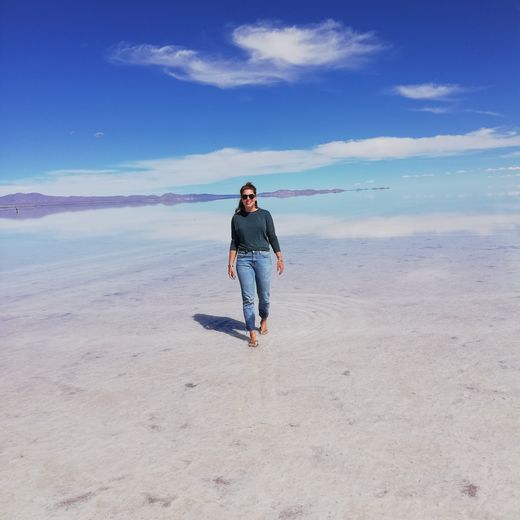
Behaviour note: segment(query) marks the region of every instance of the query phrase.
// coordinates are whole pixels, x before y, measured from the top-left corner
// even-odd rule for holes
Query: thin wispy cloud
[[[497,117],[504,117],[504,115],[498,112],[489,110],[469,109],[465,109],[461,111],[468,113],[472,113],[486,115]]]
[[[445,100],[450,99],[453,95],[465,92],[467,89],[457,84],[446,84],[424,83],[422,84],[398,85],[393,87],[393,93],[409,99],[418,100]]]
[[[487,168],[486,171],[489,172],[508,171],[520,171],[520,166],[515,165],[515,166],[500,167],[492,168]]]
[[[445,114],[450,113],[453,111],[452,110],[446,107],[423,107],[419,108],[412,108],[409,110],[413,111],[422,112],[426,112],[436,114]]]
[[[281,26],[262,23],[239,26],[232,31],[231,40],[241,56],[219,56],[174,45],[160,46],[149,44],[132,45],[123,42],[110,49],[109,58],[114,61],[134,65],[161,66],[166,74],[180,80],[206,84],[224,88],[230,88],[251,85],[265,85],[280,82],[295,82],[311,71],[343,68],[348,69],[359,67],[369,58],[384,48],[373,32],[357,32],[331,19],[318,24],[299,26]]]
[[[423,174],[419,174],[403,175],[400,177],[405,178],[419,178],[432,177],[436,177],[436,174],[432,173],[427,173]]]
[[[495,129],[483,128],[469,133],[456,135],[439,135],[427,137],[377,137],[365,139],[329,142],[307,149],[273,150],[244,150],[233,148],[226,148],[206,153],[125,163],[109,170],[63,170],[51,172],[41,178],[1,185],[0,194],[19,192],[41,192],[54,195],[122,195],[160,193],[178,186],[210,183],[237,177],[250,177],[269,174],[303,172],[347,161],[374,161],[423,157],[438,157],[480,151],[520,146],[520,134],[512,132],[503,133]]]
[[[93,136],[97,139],[103,138],[105,135],[105,133],[100,131],[93,133]]]
[[[474,89],[455,84],[446,84],[424,83],[422,84],[399,85],[392,88],[392,93],[414,101],[435,101],[443,103],[442,105],[432,106],[413,107],[408,109],[411,111],[431,113],[436,115],[440,115],[458,113],[471,113],[491,116],[496,117],[503,117],[503,115],[495,111],[469,108],[460,108],[456,106],[456,96]]]
[[[426,112],[434,114],[442,114],[465,113],[472,113],[491,116],[496,117],[504,117],[503,114],[494,111],[474,109],[460,109],[452,107],[442,106],[436,107],[429,107],[411,108],[408,110],[419,112]]]
[[[502,155],[501,157],[506,158],[513,158],[520,157],[520,151],[514,151],[507,154]]]

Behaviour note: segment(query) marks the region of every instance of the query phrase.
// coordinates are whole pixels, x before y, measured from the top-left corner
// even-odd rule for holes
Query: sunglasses
[[[241,196],[242,200],[247,200],[248,198],[252,200],[257,196],[254,194],[244,194]]]

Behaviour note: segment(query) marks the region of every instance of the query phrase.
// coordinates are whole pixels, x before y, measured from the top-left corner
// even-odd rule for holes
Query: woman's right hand
[[[236,277],[236,276],[233,265],[228,265],[228,275],[231,279],[235,279]]]

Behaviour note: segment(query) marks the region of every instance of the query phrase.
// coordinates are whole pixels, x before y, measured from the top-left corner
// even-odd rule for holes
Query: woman
[[[258,347],[255,325],[255,311],[254,307],[255,283],[259,299],[260,329],[260,334],[264,335],[268,333],[267,322],[269,311],[271,268],[270,245],[277,257],[277,271],[281,275],[284,269],[283,261],[271,214],[266,210],[259,208],[256,199],[256,187],[248,181],[240,190],[241,199],[231,222],[231,243],[229,252],[228,277],[235,279],[234,263],[237,258],[236,268],[241,288],[245,324],[250,336],[248,346],[253,347]]]

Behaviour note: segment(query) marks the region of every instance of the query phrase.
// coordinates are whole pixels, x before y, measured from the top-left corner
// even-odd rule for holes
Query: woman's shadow
[[[241,340],[248,339],[248,337],[245,332],[241,333],[237,331],[244,331],[244,326],[243,322],[228,317],[208,315],[206,314],[194,314],[193,319],[206,329],[224,333]]]

